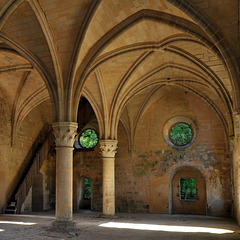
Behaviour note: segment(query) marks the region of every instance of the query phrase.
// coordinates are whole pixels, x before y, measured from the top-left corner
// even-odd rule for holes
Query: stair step
[[[33,182],[34,178],[34,177],[31,170],[32,169],[39,171],[43,163],[43,162],[47,157],[49,153],[51,153],[54,147],[53,142],[54,142],[54,138],[52,133],[50,132],[44,143],[38,146],[33,148],[34,149],[33,154],[31,161],[29,161],[28,165],[26,168],[24,173],[20,179],[20,180],[11,197],[6,204],[2,212],[6,214],[13,214],[20,213],[20,210],[23,203]],[[28,179],[27,190],[24,186],[23,188],[24,179]],[[37,136],[42,138],[41,135]]]
[[[9,206],[9,205],[5,208],[8,210],[15,210],[17,208],[14,206]]]
[[[5,209],[4,212],[6,214],[16,214],[16,210],[9,209]]]
[[[8,206],[14,206],[15,208],[16,204],[16,201],[10,201],[12,202],[8,202]]]

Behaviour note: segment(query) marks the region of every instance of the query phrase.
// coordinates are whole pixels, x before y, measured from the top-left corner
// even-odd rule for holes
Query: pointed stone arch
[[[88,67],[92,64],[94,60],[108,43],[108,42],[114,40],[120,33],[128,28],[133,24],[144,19],[153,19],[157,21],[163,21],[167,22],[175,27],[179,27],[183,30],[193,35],[202,42],[212,42],[213,47],[220,56],[222,55],[221,50],[226,45],[219,45],[217,41],[222,37],[220,35],[212,40],[210,32],[219,35],[214,30],[216,29],[210,28],[208,30],[208,34],[205,33],[205,28],[203,28],[203,23],[199,27],[197,24],[189,23],[188,21],[181,19],[181,21],[178,21],[179,19],[171,17],[167,14],[160,14],[156,11],[150,10],[142,10],[132,15],[116,26],[96,43],[92,49],[88,53],[87,57],[78,70],[75,75],[75,80],[80,79],[82,81],[75,81],[75,85],[73,84],[75,94],[73,94],[73,101],[72,101],[74,110],[73,114],[75,115],[76,109],[74,105],[76,105],[78,101],[79,95],[88,75]],[[230,71],[231,81],[233,87],[238,86],[238,82],[232,78],[233,75]],[[223,57],[225,63],[229,72],[231,68],[230,69],[228,65],[228,61],[231,58],[226,58],[226,53]],[[234,109],[238,109],[236,100],[237,98],[238,92],[235,92],[234,103]],[[114,133],[110,133],[111,137],[113,137]],[[230,55],[228,52],[228,56]]]
[[[76,107],[79,100],[79,95],[80,95],[87,77],[88,75],[88,69],[94,60],[109,42],[114,40],[117,36],[137,22],[146,19],[152,19],[152,20],[165,22],[175,27],[181,28],[187,32],[192,34],[202,40],[208,40],[203,37],[204,33],[200,34],[199,35],[198,31],[202,31],[198,27],[198,26],[185,20],[177,18],[179,17],[174,18],[170,15],[165,13],[158,14],[160,13],[157,11],[144,9],[132,15],[124,20],[116,26],[114,27],[95,44],[88,53],[86,57],[82,62],[82,63],[78,69],[75,69],[73,76],[74,77],[72,87],[74,90],[72,98],[73,108],[74,109],[73,116],[74,120],[76,117]],[[78,80],[81,79],[81,81]]]
[[[59,109],[57,105],[58,101],[58,94],[56,90],[57,88],[55,83],[48,72],[41,64],[37,57],[32,53],[26,49],[22,45],[22,44],[13,39],[5,33],[1,32],[0,35],[0,39],[9,46],[26,59],[30,62],[30,63],[38,72],[46,85],[50,98],[53,108],[52,106],[53,112],[53,121],[55,120],[56,122],[57,117],[59,114]]]

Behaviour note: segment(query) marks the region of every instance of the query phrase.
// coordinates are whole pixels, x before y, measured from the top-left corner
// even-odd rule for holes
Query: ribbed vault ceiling
[[[170,0],[163,1],[153,0],[106,0],[98,1],[94,0],[84,1],[62,0],[0,0],[0,89],[6,100],[11,117],[13,128],[17,128],[26,115],[39,104],[50,98],[53,104],[54,114],[54,121],[75,121],[77,105],[82,94],[89,100],[97,116],[99,122],[101,137],[110,138],[115,138],[117,133],[117,126],[120,118],[124,125],[133,135],[138,121],[151,105],[165,93],[179,87],[194,94],[207,103],[213,109],[220,119],[229,135],[233,134],[232,119],[236,95],[233,77],[226,62],[221,47],[223,40],[215,41],[219,33],[227,35],[225,40],[229,43],[234,53],[238,56],[239,48],[236,43],[235,14],[236,3],[232,1],[224,11],[224,5],[215,4],[219,15],[222,11],[225,21],[222,27],[217,25],[215,34],[209,34],[205,29],[199,18],[202,10],[202,23],[208,19],[218,20],[211,5],[206,11],[197,3],[189,4],[188,9],[196,11],[196,17],[182,10],[188,1],[183,2],[182,7],[172,4]],[[232,31],[232,39],[228,36]]]

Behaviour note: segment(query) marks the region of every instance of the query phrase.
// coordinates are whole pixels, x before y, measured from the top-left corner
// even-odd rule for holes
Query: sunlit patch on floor
[[[0,229],[0,232],[4,232],[5,230],[4,229]]]
[[[38,223],[25,222],[21,222],[7,221],[0,221],[0,224],[9,224],[24,225],[35,225]]]
[[[125,223],[117,222],[109,222],[107,223],[101,224],[99,225],[100,227],[115,228],[127,229],[142,230],[158,231],[173,232],[177,232],[196,233],[202,233],[221,234],[225,234],[234,233],[234,231],[225,229],[213,228],[206,227],[186,226],[180,226],[164,225],[144,224]]]

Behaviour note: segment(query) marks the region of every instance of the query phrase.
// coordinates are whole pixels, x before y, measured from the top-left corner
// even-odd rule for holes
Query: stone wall
[[[34,180],[33,185],[29,191],[24,203],[21,208],[21,213],[28,212],[40,212],[44,210],[50,210],[55,209],[55,197],[56,175],[56,158],[55,151],[53,151],[43,163],[43,164],[38,175],[36,175]]]
[[[43,176],[43,210],[55,209],[55,196],[56,176],[56,156],[54,151],[44,162],[42,167],[40,171]]]
[[[170,94],[164,95],[149,108],[139,121],[135,138],[135,146],[133,152],[129,152],[127,134],[122,124],[119,124],[118,133],[118,151],[116,157],[116,211],[129,212],[169,213],[172,206],[169,201],[170,197],[170,184],[171,180],[178,169],[191,166],[198,170],[204,177],[206,184],[206,211],[207,215],[221,216],[228,216],[232,214],[231,162],[231,156],[225,131],[222,123],[212,108],[202,100],[190,93],[184,91],[178,88],[174,88]],[[93,152],[75,152],[74,159],[74,201],[76,210],[77,179],[83,177],[92,177],[92,210],[101,210],[102,206],[102,163],[98,145]],[[189,147],[178,149],[170,146],[165,140],[163,136],[163,129],[166,122],[174,116],[185,116],[195,121],[197,134],[195,141]]]
[[[169,213],[169,182],[172,174],[177,168],[187,166],[192,166],[198,169],[206,179],[207,215],[226,216],[231,214],[232,203],[231,186],[231,166],[230,153],[223,126],[221,122],[212,109],[202,100],[191,94],[176,88],[169,94],[164,96],[152,105],[139,122],[135,138],[135,156],[131,158],[127,152],[127,136],[122,126],[120,124],[118,135],[119,145],[116,160],[116,209],[119,211],[148,211],[154,213]],[[172,147],[168,145],[163,136],[163,128],[166,122],[174,116],[186,116],[192,119],[196,123],[197,129],[197,136],[192,145],[186,148],[178,149]]]
[[[8,110],[7,106],[2,98],[0,98],[0,124],[1,128],[0,137],[1,138],[0,145],[0,161],[1,165],[0,184],[1,188],[0,203],[0,207],[2,208],[6,202],[11,196],[25,170],[30,158],[32,157],[34,149],[39,144],[34,140],[38,139],[40,141],[46,134],[47,127],[51,122],[52,117],[51,104],[49,100],[41,104],[29,113],[23,121],[20,127],[19,131],[16,132],[15,141],[13,145],[11,145],[11,127],[10,114]]]
[[[118,151],[116,157],[116,211],[127,212],[138,212],[167,213],[171,212],[172,206],[170,183],[176,173],[181,169],[192,167],[198,170],[204,178],[206,183],[206,211],[207,215],[221,216],[230,216],[232,213],[232,197],[231,156],[225,131],[222,123],[212,108],[202,100],[194,95],[179,88],[173,88],[173,91],[163,96],[152,105],[148,109],[139,121],[136,131],[134,149],[129,153],[127,132],[120,122],[118,129]],[[93,151],[74,151],[74,208],[77,212],[77,204],[78,180],[83,177],[87,177],[92,179],[92,189],[91,210],[102,210],[102,162],[98,144]],[[164,138],[163,133],[163,129],[167,121],[176,116],[185,116],[194,121],[196,125],[196,139],[189,147],[177,149],[169,145]],[[43,177],[43,181],[44,209],[50,209],[54,207],[55,167],[55,157],[51,156],[44,164],[41,170]],[[192,214],[196,214],[193,210]]]
[[[0,173],[0,187],[1,191],[0,198],[0,207],[2,208],[4,205],[9,195],[9,187],[11,184],[11,182],[9,182],[9,175],[13,174],[10,167],[14,167],[14,164],[9,157],[9,153],[12,153],[12,150],[10,146],[11,140],[11,125],[10,116],[9,112],[8,107],[2,95],[0,95],[0,125],[2,126],[0,132],[0,166],[1,164]]]
[[[23,213],[27,213],[32,212],[32,187],[31,187],[27,196],[24,202],[21,207],[21,211],[19,212]]]

